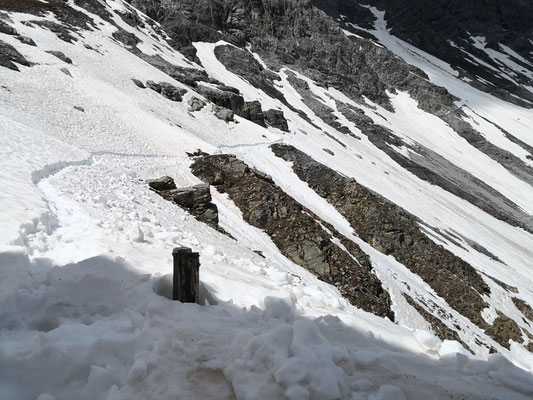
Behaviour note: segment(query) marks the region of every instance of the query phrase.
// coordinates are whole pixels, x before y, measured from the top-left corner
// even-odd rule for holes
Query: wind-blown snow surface
[[[226,70],[216,60],[212,44],[196,43],[201,61],[211,76],[240,89],[247,101],[259,99],[265,108],[282,108],[290,123],[291,134],[263,128],[237,117],[239,124],[227,124],[213,117],[209,106],[192,115],[186,108],[191,89],[180,103],[170,102],[153,91],[136,88],[131,78],[179,83],[137,58],[108,36],[115,28],[100,19],[102,29],[84,33],[75,44],[66,44],[49,31],[21,23],[36,16],[10,14],[18,31],[36,41],[37,47],[26,46],[7,34],[0,37],[37,65],[17,72],[1,68],[0,107],[0,399],[176,399],[200,398],[277,399],[447,399],[453,396],[476,399],[528,399],[533,394],[533,357],[516,343],[501,355],[486,355],[470,333],[483,334],[452,310],[448,310],[466,326],[461,338],[477,352],[472,356],[456,342],[442,342],[427,331],[429,325],[403,300],[402,291],[428,296],[446,310],[450,309],[426,284],[391,257],[385,256],[358,239],[342,216],[307,187],[267,147],[278,140],[303,148],[313,157],[387,197],[435,227],[452,228],[489,249],[508,265],[500,264],[479,253],[462,249],[442,239],[446,246],[484,272],[519,288],[530,286],[531,235],[495,219],[456,197],[407,173],[362,135],[362,141],[340,135],[308,110],[282,73],[279,88],[296,108],[303,110],[320,129],[311,126],[289,109]],[[279,186],[361,246],[370,255],[377,272],[392,296],[399,325],[349,306],[335,289],[283,257],[267,235],[244,222],[237,207],[224,195],[213,193],[222,224],[237,240],[218,233],[147,189],[146,179],[170,174],[181,187],[199,182],[189,171],[190,160],[184,152],[198,149],[234,153],[247,162],[271,174]],[[202,306],[168,301],[172,247],[186,245],[201,253]],[[512,177],[496,165],[475,171],[461,153],[462,141],[441,123],[438,130],[446,142],[425,143],[489,183],[527,209],[532,189],[522,182],[514,192]],[[137,31],[123,23],[122,28],[135,33],[143,43],[138,48],[184,66],[184,58],[146,32]],[[376,122],[384,115],[399,135],[422,141],[405,116],[367,109]],[[520,314],[503,294],[501,301],[486,299],[512,315]],[[61,50],[74,61],[69,66],[43,50]],[[401,93],[395,99],[395,107],[413,109],[413,101]],[[331,101],[324,89],[310,85],[323,102]],[[518,122],[506,118],[498,123],[512,131]],[[124,6],[118,1],[107,1],[110,11]],[[340,93],[330,89],[327,94],[346,102]],[[417,110],[421,117],[434,124],[432,117]],[[522,126],[522,141],[532,140]],[[323,131],[346,143],[345,149]],[[324,146],[334,151],[335,157],[323,151]],[[494,107],[511,107],[494,100]],[[252,251],[263,250],[265,259]],[[490,285],[495,294],[502,288]]]

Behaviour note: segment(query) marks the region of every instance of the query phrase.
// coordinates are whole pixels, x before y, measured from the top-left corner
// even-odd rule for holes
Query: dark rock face
[[[529,107],[533,99],[533,94],[519,85],[530,81],[526,74],[519,73],[511,79],[505,79],[499,74],[478,64],[460,48],[496,69],[508,74],[504,66],[500,65],[475,46],[471,37],[480,36],[486,38],[486,47],[501,51],[499,43],[506,45],[526,59],[532,60],[533,43],[529,40],[533,35],[533,30],[530,22],[533,18],[531,3],[526,0],[511,0],[504,3],[497,0],[488,0],[481,2],[474,0],[431,1],[413,0],[367,0],[361,3],[372,5],[384,11],[388,29],[392,28],[391,33],[409,43],[447,62],[458,70],[462,75],[472,79],[472,85],[508,101]],[[313,0],[314,4],[335,19],[340,18],[342,27],[360,34],[363,30],[355,29],[346,23],[352,23],[367,29],[372,27],[375,18],[368,10],[348,0]],[[531,67],[512,56],[514,62],[531,71]],[[514,94],[525,101],[513,97],[509,93]]]
[[[264,115],[263,115],[261,103],[258,101],[245,102],[242,111],[242,116],[247,119],[261,126],[266,127]]]
[[[288,123],[284,115],[283,111],[274,109],[271,109],[263,112],[264,118],[267,124],[273,127],[281,130],[285,132],[289,131]]]
[[[64,52],[48,50],[46,52],[58,58],[62,61],[68,64],[72,64],[72,60],[63,53]]]
[[[181,102],[183,98],[182,97],[187,91],[186,89],[178,88],[170,84],[171,83],[161,82],[157,83],[152,81],[147,81],[146,86],[170,100],[177,102]]]
[[[220,191],[228,194],[242,212],[245,220],[252,225],[265,231],[284,255],[294,262],[313,272],[321,279],[338,287],[342,294],[355,305],[365,310],[381,316],[392,317],[389,294],[383,289],[379,280],[371,271],[372,267],[366,254],[355,244],[344,237],[331,226],[306,209],[276,186],[268,175],[249,167],[232,155],[214,155],[197,158],[191,167],[193,173],[205,182],[214,186]],[[339,239],[346,250],[342,249],[333,242],[333,237]]]
[[[25,66],[30,66],[34,65],[30,62],[12,46],[0,40],[0,66],[16,71],[20,71],[17,65],[18,64]]]
[[[174,65],[160,57],[159,55],[147,55],[134,49],[135,54],[142,59],[153,66],[180,82],[191,87],[196,87],[199,82],[203,82],[215,84],[221,84],[220,82],[208,77],[207,73],[203,70],[192,68],[186,68]]]
[[[488,306],[479,294],[489,294],[490,290],[481,277],[471,266],[455,255],[429,239],[420,229],[417,219],[402,209],[359,184],[354,180],[345,177],[317,162],[305,154],[291,146],[274,144],[271,148],[277,156],[293,163],[293,171],[321,196],[328,200],[348,221],[361,238],[378,250],[386,254],[390,254],[425,281],[456,310],[483,329],[488,328],[487,324],[481,315],[481,311]]]
[[[218,226],[218,210],[215,204],[211,203],[212,199],[210,192],[210,186],[206,184],[201,184],[189,187],[181,188],[177,188],[174,181],[171,177],[165,176],[160,178],[148,181],[149,187],[167,200],[171,201],[188,211],[200,221],[205,223],[213,227],[218,230],[222,230]]]

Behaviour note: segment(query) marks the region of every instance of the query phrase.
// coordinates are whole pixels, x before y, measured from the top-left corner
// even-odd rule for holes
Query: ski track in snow
[[[0,37],[38,65],[15,72],[3,69],[0,95],[0,398],[13,399],[257,399],[306,399],[449,399],[452,395],[475,399],[528,399],[533,391],[533,357],[516,343],[501,355],[486,355],[466,331],[462,336],[479,354],[469,355],[454,342],[439,340],[426,330],[429,326],[403,301],[404,282],[409,282],[413,292],[431,298],[448,311],[447,305],[423,282],[395,260],[380,253],[356,237],[345,219],[294,175],[287,164],[273,156],[267,145],[282,141],[304,149],[317,160],[357,180],[436,227],[458,229],[463,236],[476,239],[511,267],[505,267],[478,253],[461,249],[449,242],[444,245],[477,268],[520,288],[528,282],[531,235],[488,216],[469,204],[405,172],[362,136],[362,141],[338,134],[307,109],[282,72],[278,88],[293,105],[305,112],[320,129],[315,128],[285,106],[226,70],[213,54],[216,44],[194,43],[208,74],[242,91],[246,100],[260,100],[264,108],[283,109],[293,133],[285,135],[236,117],[238,124],[227,124],[213,117],[209,106],[191,115],[186,102],[194,94],[190,89],[182,103],[172,103],[152,91],[137,89],[130,78],[180,83],[140,60],[107,37],[114,28],[102,20],[102,31],[88,32],[74,45],[64,43],[49,31],[21,24],[26,15],[13,15],[17,30],[35,40],[37,48],[26,46],[2,33]],[[239,210],[228,197],[213,190],[222,225],[237,241],[211,229],[149,190],[145,180],[170,174],[180,187],[200,183],[190,172],[186,152],[200,148],[209,152],[232,152],[253,166],[268,171],[280,187],[363,248],[371,257],[377,273],[391,293],[399,326],[350,306],[336,290],[282,256],[267,235],[244,222]],[[182,244],[200,252],[204,306],[168,301],[172,248]],[[140,50],[190,68],[185,58],[168,47],[161,36],[135,30],[115,16],[116,23],[141,38]],[[508,174],[481,175],[488,171],[474,171],[528,210],[531,187],[511,180]],[[533,143],[526,130],[529,115],[524,110],[522,123],[499,111],[497,123],[528,143]],[[399,127],[406,123],[400,116],[367,109],[368,114],[385,125],[378,112]],[[466,97],[464,84],[441,72],[429,76],[445,81]],[[340,93],[310,85],[325,103],[332,101],[327,95],[348,102]],[[492,110],[479,105],[472,94],[465,99],[473,110],[491,120]],[[429,147],[443,150],[443,156],[468,168],[466,160],[433,142]],[[503,148],[517,149],[494,128],[489,139]],[[423,140],[416,128],[406,126],[394,132],[412,140]],[[41,49],[58,49],[73,59],[74,65],[65,64]],[[490,299],[488,303],[519,319],[515,306]],[[124,8],[122,0],[106,1],[112,11]],[[443,137],[463,148],[451,132],[443,127]],[[412,101],[399,95],[397,107],[412,107]],[[495,109],[519,111],[494,99]],[[346,149],[322,133],[328,133],[350,146]],[[470,332],[481,334],[476,327],[463,320]],[[99,53],[85,49],[81,41],[98,49]],[[334,150],[334,158],[322,151],[326,147]],[[491,283],[496,298],[502,289]],[[72,78],[59,71],[68,67]],[[264,259],[252,251],[263,250]]]

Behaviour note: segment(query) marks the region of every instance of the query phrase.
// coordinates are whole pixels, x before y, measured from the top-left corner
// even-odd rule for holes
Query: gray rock
[[[232,111],[234,113],[240,115],[244,107],[245,102],[243,97],[234,91],[223,86],[219,86],[219,88],[210,87],[200,84],[199,84],[197,88],[198,92],[211,102],[220,107],[222,107]]]

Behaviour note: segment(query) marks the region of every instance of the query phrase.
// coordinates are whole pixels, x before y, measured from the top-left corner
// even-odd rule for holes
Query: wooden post
[[[173,300],[177,300],[184,303],[199,303],[199,253],[193,252],[190,248],[184,247],[177,247],[179,248],[174,248],[172,253],[174,265],[173,284]]]

